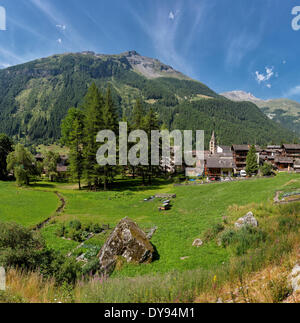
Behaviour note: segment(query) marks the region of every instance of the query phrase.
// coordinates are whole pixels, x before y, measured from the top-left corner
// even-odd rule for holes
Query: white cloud
[[[60,38],[56,40],[58,41],[57,42],[60,44],[62,44],[62,39]]]
[[[174,20],[175,18],[175,14],[171,11],[169,14],[169,18],[170,20]]]
[[[55,26],[62,31],[65,31],[66,29],[66,25],[58,24]]]
[[[166,5],[166,1],[155,2],[150,17],[144,15],[143,7],[130,6],[130,10],[132,15],[139,24],[148,37],[156,53],[156,57],[165,63],[172,66],[176,69],[192,77],[194,76],[194,69],[190,61],[185,58],[190,51],[195,42],[195,36],[199,37],[199,33],[203,31],[204,25],[204,19],[206,16],[208,8],[211,8],[211,5],[201,1],[195,1],[192,7],[186,8],[185,9],[183,1],[174,1],[172,10],[170,11],[169,5]],[[186,36],[185,41],[180,38],[182,30],[182,27],[186,27],[187,24],[190,28],[190,32]],[[189,20],[183,20],[189,15]]]
[[[286,96],[291,96],[300,95],[300,85],[298,85],[292,88],[287,92]]]
[[[260,84],[263,82],[266,82],[270,80],[274,75],[274,67],[268,68],[270,67],[265,67],[265,69],[266,73],[261,73],[258,71],[255,72],[256,77],[256,81]]]
[[[265,85],[270,89],[272,88],[272,85],[270,84]]]
[[[287,63],[286,60],[283,60],[282,63],[284,65]]]
[[[11,64],[5,63],[0,63],[0,69],[2,69],[3,67],[3,69],[7,68],[11,66]]]

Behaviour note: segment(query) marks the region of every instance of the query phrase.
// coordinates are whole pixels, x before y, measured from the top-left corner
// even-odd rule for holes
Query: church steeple
[[[210,143],[210,154],[212,154],[212,155],[216,153],[216,143],[215,136],[215,132],[213,131],[212,137]]]

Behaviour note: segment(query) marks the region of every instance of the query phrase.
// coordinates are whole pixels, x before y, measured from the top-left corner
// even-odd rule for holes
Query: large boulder
[[[248,214],[241,218],[235,223],[235,227],[238,229],[240,229],[247,226],[254,227],[258,227],[258,222],[254,216],[252,212],[249,212]]]
[[[106,274],[110,274],[114,270],[118,257],[124,257],[128,263],[134,263],[138,264],[145,263],[151,263],[153,259],[154,249],[152,245],[146,235],[138,226],[138,225],[127,217],[121,221],[114,230],[100,251],[99,256],[100,265],[100,269]]]
[[[292,288],[294,293],[300,291],[300,265],[298,264],[296,264],[288,278],[288,280]]]

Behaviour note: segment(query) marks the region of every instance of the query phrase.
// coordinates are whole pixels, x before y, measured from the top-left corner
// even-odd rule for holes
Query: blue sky
[[[98,53],[113,54],[135,49],[142,55],[157,58],[190,76],[205,83],[217,92],[236,90],[245,90],[262,99],[285,97],[300,101],[300,31],[292,30],[292,9],[296,6],[300,6],[300,0],[119,0],[0,0],[0,5],[6,9],[7,31],[0,31],[0,68],[59,53],[91,50]]]

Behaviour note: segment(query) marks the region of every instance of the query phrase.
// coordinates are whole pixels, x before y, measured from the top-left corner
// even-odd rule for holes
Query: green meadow
[[[85,224],[89,223],[108,224],[113,228],[121,219],[127,216],[134,220],[146,231],[157,225],[158,229],[151,241],[156,248],[159,255],[158,259],[149,265],[125,265],[121,270],[114,273],[114,277],[139,275],[170,272],[174,270],[183,271],[199,268],[208,269],[213,268],[227,262],[230,256],[229,251],[218,246],[215,241],[205,244],[200,248],[191,247],[193,242],[196,238],[203,238],[205,232],[215,224],[222,222],[222,218],[229,215],[229,207],[235,205],[242,206],[254,203],[266,203],[273,199],[276,191],[281,190],[293,189],[299,186],[300,175],[292,174],[280,174],[273,178],[256,179],[244,181],[203,185],[174,186],[173,184],[158,182],[150,187],[129,186],[128,182],[121,180],[113,191],[103,192],[89,192],[76,190],[74,185],[53,183],[39,183],[23,189],[17,188],[14,183],[0,183],[0,220],[19,223],[31,227],[53,216],[52,222],[41,230],[49,247],[60,251],[66,254],[74,249],[78,243],[60,238],[56,236],[56,231],[60,224],[76,219]],[[177,198],[172,201],[172,210],[165,212],[157,211],[162,202],[157,199],[146,203],[144,199],[159,193],[177,193]],[[56,190],[65,198],[66,206],[62,214],[55,216],[55,211],[61,203],[55,194]],[[102,246],[107,236],[100,234],[86,243]]]

